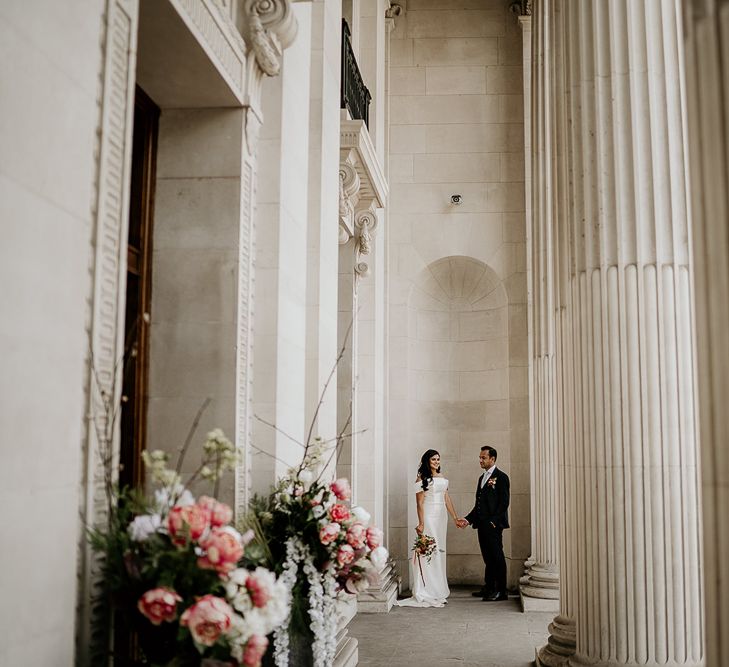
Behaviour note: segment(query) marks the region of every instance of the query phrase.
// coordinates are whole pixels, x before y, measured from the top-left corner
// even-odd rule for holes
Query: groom
[[[510,496],[510,484],[508,475],[496,467],[497,452],[495,448],[485,445],[480,452],[479,461],[484,473],[480,476],[476,492],[475,506],[464,519],[459,519],[458,524],[460,528],[470,525],[477,530],[480,548],[485,565],[484,589],[478,592],[474,592],[474,596],[481,596],[484,601],[508,600],[506,585],[506,563],[503,549],[502,534],[504,529],[509,528],[508,511]]]

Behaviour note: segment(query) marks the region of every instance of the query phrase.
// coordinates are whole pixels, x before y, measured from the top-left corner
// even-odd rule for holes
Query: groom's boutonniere
[[[488,486],[491,488],[495,488],[497,480],[493,477],[491,477],[487,482],[487,486]]]

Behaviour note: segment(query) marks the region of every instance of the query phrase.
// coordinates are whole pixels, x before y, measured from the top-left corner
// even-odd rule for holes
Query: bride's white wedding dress
[[[413,597],[397,601],[398,606],[424,607],[443,607],[450,593],[446,573],[446,539],[448,520],[448,515],[445,503],[445,493],[448,488],[448,480],[443,477],[434,477],[428,486],[428,490],[424,493],[423,516],[424,534],[434,537],[436,542],[436,549],[429,564],[426,558],[410,556],[410,578]],[[422,491],[422,482],[415,482],[415,493]]]

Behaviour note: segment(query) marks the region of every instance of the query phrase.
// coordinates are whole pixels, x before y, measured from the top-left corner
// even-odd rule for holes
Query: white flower
[[[174,505],[181,507],[195,504],[195,498],[189,490],[183,490],[182,486],[178,484],[173,487],[167,487],[155,490],[155,503],[158,510],[162,512],[171,509],[171,498],[178,497]]]
[[[161,518],[159,514],[137,516],[128,527],[128,533],[133,541],[142,542],[146,540],[160,528],[161,524]]]
[[[325,513],[326,511],[322,505],[317,505],[313,507],[312,508],[312,513],[314,517],[314,518],[318,519],[322,517]]]
[[[389,556],[389,554],[386,548],[381,545],[370,552],[369,557],[371,561],[377,570],[381,570],[385,565]]]
[[[299,477],[299,481],[307,487],[310,485],[314,478],[313,472],[307,469],[305,469],[300,472]]]
[[[359,506],[351,507],[351,512],[354,517],[365,526],[367,526],[372,516],[363,508]]]

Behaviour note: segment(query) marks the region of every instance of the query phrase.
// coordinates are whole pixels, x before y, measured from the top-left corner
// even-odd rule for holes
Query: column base
[[[349,636],[348,625],[357,612],[358,606],[356,599],[348,595],[343,595],[338,598],[337,607],[338,622],[337,643],[333,667],[355,667],[358,663],[358,641],[356,638]]]
[[[563,616],[557,615],[549,626],[550,636],[547,644],[538,651],[536,659],[536,667],[564,667],[569,664],[570,658],[574,655],[576,648],[576,628],[574,620]]]
[[[358,607],[357,608],[358,613],[387,613],[392,607],[397,598],[399,585],[398,576],[394,564],[390,559],[380,573],[380,583],[357,596]]]
[[[668,667],[705,667],[706,663],[702,661],[697,662],[693,661],[679,662],[672,661],[666,662],[660,662],[653,660],[638,663],[634,661],[630,662],[603,661],[597,660],[581,655],[574,655],[567,660],[566,667]]]
[[[559,609],[559,570],[554,566],[535,563],[529,569],[528,574],[520,579],[520,593],[523,612],[534,611],[544,611],[557,613]]]

